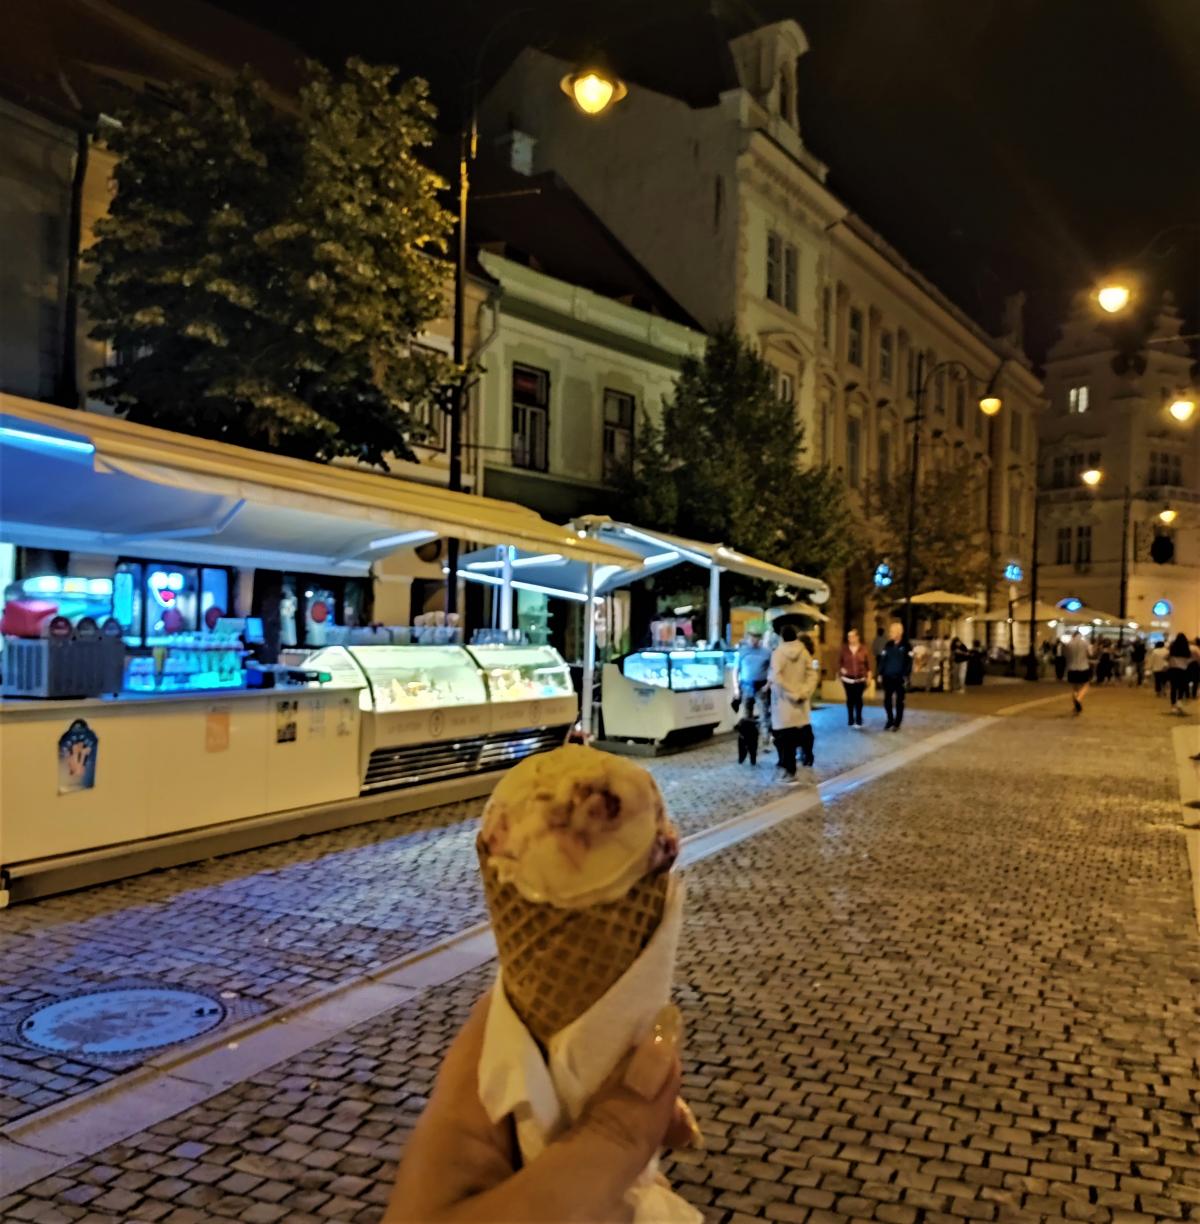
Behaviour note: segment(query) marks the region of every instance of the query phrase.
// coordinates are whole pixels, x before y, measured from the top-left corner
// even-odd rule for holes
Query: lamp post
[[[466,412],[469,380],[466,368],[465,332],[467,264],[468,248],[467,235],[471,174],[478,148],[478,86],[485,54],[497,32],[531,11],[530,5],[507,13],[491,27],[480,43],[466,88],[463,112],[465,118],[460,132],[458,172],[458,209],[454,290],[453,361],[457,369],[457,376],[444,409],[449,419],[448,458],[448,488],[453,491],[462,491],[462,428]],[[598,116],[626,95],[627,87],[621,80],[596,63],[583,65],[562,78],[560,87],[583,115]],[[457,612],[458,598],[459,539],[451,536],[447,543],[447,585],[445,605],[448,614]]]
[[[928,387],[933,378],[943,371],[954,370],[970,383],[983,382],[961,361],[954,358],[935,363],[927,372],[925,368],[925,355],[923,351],[918,353],[913,387],[914,413],[910,420],[913,427],[905,551],[904,588],[904,620],[906,633],[911,636],[913,629],[912,597],[914,593],[912,575],[922,429],[924,421],[924,402]],[[978,401],[978,409],[989,418],[995,415],[1002,409],[1002,400],[996,392],[998,380],[1005,363],[1005,358],[991,377]]]
[[[1108,314],[1115,315],[1124,313],[1137,297],[1133,280],[1128,271],[1110,276],[1096,288],[1094,295],[1101,310]],[[1163,241],[1186,234],[1200,236],[1200,222],[1189,221],[1170,225],[1156,232],[1133,258],[1131,264],[1135,265],[1147,260],[1164,258],[1172,253],[1174,245],[1160,246]],[[1178,337],[1184,339],[1197,337]]]

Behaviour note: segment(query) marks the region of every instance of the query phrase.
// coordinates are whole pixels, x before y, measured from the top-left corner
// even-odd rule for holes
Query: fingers
[[[701,1149],[705,1147],[703,1135],[692,1111],[683,1098],[675,1100],[674,1111],[664,1141],[664,1146],[675,1149],[682,1149],[686,1148]]]

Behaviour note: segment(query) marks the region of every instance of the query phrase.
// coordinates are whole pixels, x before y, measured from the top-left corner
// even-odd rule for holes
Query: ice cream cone
[[[496,941],[505,991],[514,1010],[536,1040],[545,1047],[551,1037],[587,1011],[622,976],[646,946],[661,921],[670,876],[665,869],[644,876],[619,900],[572,909],[527,900],[512,884],[502,882],[488,863],[488,854],[480,842],[477,847],[488,908]]]

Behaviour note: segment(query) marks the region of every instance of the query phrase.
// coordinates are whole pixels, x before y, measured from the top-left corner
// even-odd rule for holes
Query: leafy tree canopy
[[[988,556],[981,489],[986,473],[966,458],[949,465],[922,464],[918,484],[914,528],[912,593],[935,589],[970,595],[988,582],[990,561]],[[899,602],[905,590],[905,568],[911,467],[905,468],[888,481],[877,481],[869,491],[870,521],[874,531],[874,559],[864,574],[873,575],[878,564],[887,563],[894,579],[887,592]]]
[[[624,483],[631,515],[639,522],[700,540],[725,543],[755,557],[807,574],[826,577],[841,569],[855,552],[857,532],[840,477],[824,466],[803,468],[804,432],[793,405],[778,398],[774,370],[728,326],[712,335],[702,358],[685,358],[672,398],[664,404],[661,424],[640,421],[635,462]]]
[[[423,81],[398,82],[394,70],[351,59],[339,78],[314,63],[294,110],[273,106],[263,85],[247,73],[229,81],[172,87],[164,101],[141,96],[107,138],[117,158],[115,198],[88,256],[94,270],[88,300],[95,336],[109,342],[114,361],[97,372],[97,397],[135,421],[307,458],[349,457],[385,467],[387,453],[410,457],[409,440],[422,433],[406,406],[426,400],[447,373],[435,356],[410,349],[411,337],[442,310],[444,266],[429,256],[443,250],[451,219],[435,199],[442,182],[418,161],[416,152],[432,138],[433,110]]]

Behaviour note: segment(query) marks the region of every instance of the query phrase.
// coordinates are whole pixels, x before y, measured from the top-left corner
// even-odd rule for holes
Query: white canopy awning
[[[97,413],[75,411],[0,394],[0,533],[5,541],[38,547],[272,567],[300,566],[320,572],[365,573],[372,562],[400,549],[447,534],[479,542],[504,543],[602,565],[638,564],[639,557],[627,549],[545,521],[535,513],[514,504],[339,465],[313,463],[139,425]]]
[[[808,593],[814,602],[824,602],[828,597],[828,587],[823,581],[752,558],[724,545],[707,544],[597,516],[588,516],[574,520],[569,528],[584,532],[593,540],[637,555],[628,564],[602,564],[595,569],[594,594],[603,595],[650,575],[688,561],[709,570],[728,571]],[[519,589],[533,589],[568,599],[584,600],[587,581],[586,567],[572,555],[521,550],[511,558],[513,585]],[[463,578],[499,586],[505,562],[494,550],[480,550],[461,559]]]
[[[1074,611],[1038,601],[1035,620],[1039,623],[1056,622],[1073,626],[1098,625],[1117,625],[1118,618],[1082,606]],[[1010,618],[1008,606],[967,618],[979,623],[1003,623]],[[1030,602],[1026,599],[1014,603],[1011,615],[1015,623],[1027,623],[1030,618]]]

